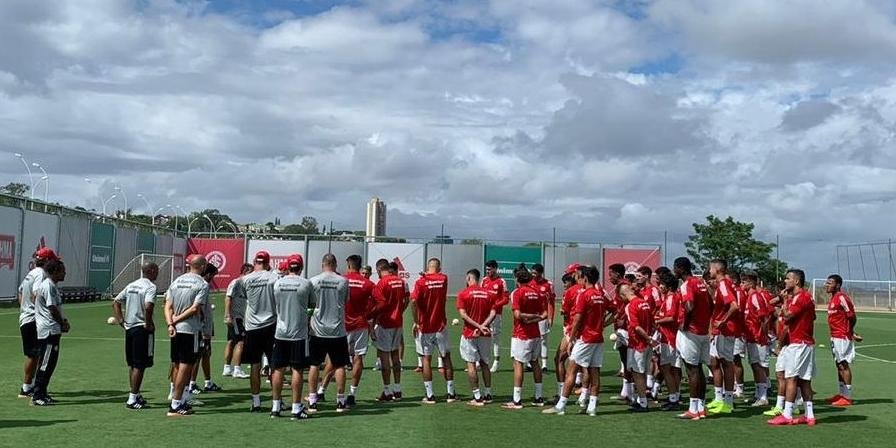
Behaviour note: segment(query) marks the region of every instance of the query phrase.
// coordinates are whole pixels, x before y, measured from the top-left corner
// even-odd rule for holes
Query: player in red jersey
[[[658,328],[660,345],[659,356],[659,363],[661,375],[668,388],[669,394],[667,402],[662,405],[661,409],[665,411],[679,411],[680,405],[681,360],[676,348],[676,339],[681,317],[681,296],[678,290],[678,279],[670,272],[658,270],[659,287],[662,299],[661,303],[656,312],[655,324]]]
[[[485,263],[485,271],[486,275],[482,281],[482,287],[486,288],[494,297],[495,301],[496,316],[492,321],[490,327],[492,336],[493,352],[493,362],[490,370],[493,374],[498,371],[500,358],[500,339],[502,334],[503,314],[503,307],[509,303],[509,293],[506,282],[498,273],[498,263],[494,260],[490,260]]]
[[[541,264],[533,264],[532,269],[533,279],[531,283],[531,287],[544,296],[546,302],[548,306],[548,318],[539,323],[539,329],[542,337],[541,358],[541,367],[542,371],[547,371],[548,353],[548,335],[551,330],[555,315],[556,301],[556,294],[553,283],[544,277],[544,266]]]
[[[561,337],[554,359],[558,390],[554,401],[557,401],[561,395],[566,376],[566,361],[569,355],[569,351],[571,344],[569,337],[569,332],[572,322],[572,310],[575,304],[576,297],[583,288],[578,283],[578,271],[581,266],[577,263],[573,263],[568,266],[565,271],[562,279],[565,289],[563,298],[561,302],[561,315],[564,319],[563,330],[563,337]],[[577,373],[577,379],[576,384],[581,384],[581,373]]]
[[[628,340],[629,336],[627,328],[627,323],[625,311],[625,302],[620,295],[619,290],[622,285],[632,285],[626,278],[625,267],[623,264],[617,263],[608,266],[608,280],[614,287],[614,297],[613,295],[615,313],[614,328],[616,339],[614,345],[614,349],[619,353],[621,370],[620,375],[623,379],[622,384],[622,388],[620,394],[611,398],[611,399],[628,403],[634,398],[633,387],[631,380],[631,376],[627,369],[628,351]]]
[[[427,264],[427,272],[416,281],[411,297],[412,313],[414,317],[416,337],[422,352],[424,389],[426,393],[423,399],[423,404],[435,404],[435,400],[432,383],[432,356],[437,350],[444,363],[443,373],[447,386],[446,402],[450,403],[457,400],[454,386],[453,367],[446,328],[447,320],[445,311],[448,289],[448,278],[441,270],[441,261],[437,258],[430,258]]]
[[[564,414],[567,401],[572,392],[576,379],[576,371],[579,367],[587,372],[582,381],[588,383],[589,399],[586,414],[596,416],[600,383],[600,370],[603,358],[603,328],[609,323],[606,319],[606,314],[613,311],[611,301],[599,285],[599,270],[593,266],[584,266],[578,280],[582,291],[576,297],[572,311],[572,321],[569,334],[573,344],[569,358],[563,388],[555,406],[542,412],[548,414]]]
[[[402,396],[400,383],[401,379],[401,364],[400,347],[402,339],[403,315],[409,301],[409,297],[407,285],[404,280],[397,276],[398,270],[397,264],[380,258],[375,265],[380,278],[374,289],[373,295],[375,303],[375,308],[371,314],[376,317],[377,325],[374,336],[375,343],[382,368],[381,372],[384,386],[379,401],[386,401],[399,400]],[[394,377],[394,384],[390,384],[392,377]]]
[[[789,343],[778,356],[786,361],[784,375],[787,383],[784,409],[782,414],[768,421],[772,425],[785,425],[806,424],[812,426],[816,423],[814,414],[813,393],[811,381],[815,374],[815,345],[814,334],[815,304],[809,292],[804,289],[805,281],[805,273],[798,269],[790,269],[785,276],[785,288],[790,296],[784,304],[784,319],[789,335]],[[797,419],[793,418],[793,411],[798,389],[804,401],[805,416]]]
[[[661,306],[662,298],[658,287],[651,282],[653,275],[653,270],[648,266],[640,266],[636,271],[634,284],[637,293],[647,302],[651,309],[651,314],[655,315],[657,309]],[[647,375],[647,383],[648,395],[653,398],[653,391],[656,385],[656,378],[659,374],[659,368],[658,359],[655,352],[650,357]],[[653,337],[659,337],[655,333]]]
[[[654,329],[654,320],[650,305],[647,300],[639,296],[631,285],[624,284],[619,287],[620,296],[626,303],[625,310],[629,335],[627,369],[630,373],[635,387],[636,397],[629,410],[633,412],[644,412],[648,411],[646,376],[649,371],[652,348],[658,345],[657,341],[652,336]]]
[[[690,260],[684,256],[675,260],[673,266],[673,272],[682,282],[679,288],[683,313],[676,339],[676,347],[686,367],[688,375],[690,402],[688,411],[679,415],[679,418],[694,420],[705,418],[705,408],[706,381],[702,366],[709,362],[709,329],[713,305],[706,284],[699,278],[692,274],[693,266]]]
[[[530,286],[532,275],[522,263],[514,272],[516,279],[517,287],[511,295],[511,305],[514,317],[513,334],[511,342],[511,354],[514,360],[514,378],[513,397],[511,401],[502,406],[506,409],[522,409],[523,405],[521,399],[522,387],[525,365],[530,365],[533,370],[535,393],[534,406],[544,406],[544,401],[542,395],[542,372],[538,365],[541,337],[538,325],[540,321],[547,319],[547,306],[543,296]]]
[[[741,332],[737,316],[739,312],[736,293],[732,282],[727,276],[727,261],[716,259],[710,262],[709,269],[710,275],[716,284],[714,308],[712,319],[712,335],[710,347],[710,367],[712,371],[715,390],[715,399],[706,406],[707,412],[711,414],[729,414],[733,412],[734,376],[734,368],[733,364],[735,340]]]
[[[473,395],[473,399],[468,403],[473,406],[482,406],[492,402],[491,384],[492,377],[489,367],[492,348],[491,335],[489,325],[496,315],[495,306],[495,298],[486,288],[479,286],[481,272],[477,269],[470,269],[466,275],[467,288],[458,293],[456,306],[464,325],[460,342],[460,350],[461,358],[467,363],[467,373]],[[481,369],[484,391],[480,390],[477,369],[477,365]]]
[[[742,360],[746,358],[745,325],[743,310],[746,306],[747,300],[747,295],[742,285],[742,278],[739,273],[734,272],[729,275],[729,279],[732,281],[737,299],[738,307],[738,311],[735,316],[740,334],[735,337],[733,366],[734,374],[734,398],[738,399],[743,398],[744,392],[744,370]]]
[[[752,370],[756,392],[751,407],[762,407],[768,405],[767,393],[768,387],[768,329],[770,321],[773,316],[774,310],[758,288],[758,276],[755,272],[749,271],[742,275],[742,282],[747,298],[743,307],[745,351]]]
[[[854,340],[861,340],[854,332],[857,319],[853,303],[850,297],[841,290],[843,280],[840,275],[834,274],[828,277],[825,284],[825,290],[831,296],[827,306],[828,322],[831,339],[831,348],[838,374],[839,390],[838,394],[828,399],[828,402],[834,406],[841,407],[850,406],[852,402],[852,378],[851,365],[855,357],[855,351]]]

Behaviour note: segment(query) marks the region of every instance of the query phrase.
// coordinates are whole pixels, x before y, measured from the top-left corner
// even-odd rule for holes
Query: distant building
[[[375,237],[381,237],[386,235],[386,204],[377,197],[374,197],[368,202],[367,207],[366,232],[366,237],[371,241],[375,239]]]

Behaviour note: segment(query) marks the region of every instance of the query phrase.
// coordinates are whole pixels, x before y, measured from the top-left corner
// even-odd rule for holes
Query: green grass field
[[[14,396],[21,382],[21,348],[17,325],[17,309],[0,309],[0,386],[0,424],[3,446],[47,445],[90,446],[162,446],[184,443],[194,446],[266,445],[272,443],[331,443],[341,446],[434,446],[440,443],[543,446],[564,445],[642,446],[646,444],[702,446],[760,446],[782,443],[783,436],[792,446],[830,446],[834,445],[883,446],[896,432],[896,391],[888,381],[896,374],[896,315],[864,313],[859,316],[859,331],[865,338],[854,366],[856,405],[845,410],[816,404],[817,427],[769,427],[759,411],[741,406],[733,415],[694,422],[677,420],[672,413],[658,412],[630,416],[625,406],[609,402],[609,397],[619,391],[618,358],[607,352],[602,379],[601,406],[597,417],[569,414],[565,416],[542,415],[539,407],[510,412],[499,407],[512,391],[508,349],[502,355],[502,368],[495,381],[496,404],[474,409],[463,402],[430,406],[419,405],[423,390],[421,378],[407,367],[402,381],[405,401],[380,405],[373,401],[382,389],[379,374],[368,369],[361,383],[358,406],[349,414],[334,413],[335,388],[331,386],[321,412],[309,421],[271,420],[267,414],[248,414],[248,380],[221,379],[221,342],[216,342],[213,358],[213,378],[226,392],[200,396],[205,403],[192,418],[166,418],[168,343],[159,341],[156,351],[156,366],[148,371],[143,392],[154,409],[134,412],[125,408],[127,382],[122,329],[104,323],[111,314],[109,302],[66,306],[73,331],[63,336],[60,363],[50,388],[59,405],[48,408],[33,407]],[[836,392],[836,375],[827,349],[818,348],[819,373],[814,385],[820,399]],[[468,399],[470,390],[464,372],[458,369],[455,374],[459,394]],[[827,331],[823,313],[818,315],[816,337],[827,346]],[[556,382],[552,371],[545,378],[545,396],[553,396]],[[415,365],[413,345],[407,332],[406,340],[412,344],[406,352],[405,366]],[[459,327],[451,327],[455,364],[460,361],[456,351]],[[505,313],[504,345],[509,347],[510,320]],[[532,398],[532,376],[527,374],[524,397]],[[444,395],[444,381],[436,376],[435,391]],[[263,406],[271,405],[268,385],[264,385]],[[551,347],[555,347],[559,331],[553,333]],[[373,357],[368,354],[367,363],[372,365]]]

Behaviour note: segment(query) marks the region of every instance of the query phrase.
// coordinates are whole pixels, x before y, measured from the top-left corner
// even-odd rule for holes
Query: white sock
[[[127,404],[134,404],[137,400],[137,394],[129,393]]]
[[[517,403],[521,402],[521,399],[522,387],[513,387],[513,400],[516,404]]]
[[[620,395],[622,397],[628,397],[630,388],[629,387],[629,381],[623,378],[622,387],[622,389]]]
[[[174,400],[174,398],[171,402],[171,409],[175,409],[174,410],[178,409],[181,405],[182,404],[181,400]]]
[[[580,393],[578,400],[579,403],[584,403],[586,400],[588,396],[588,388],[584,387],[583,387]]]
[[[224,367],[225,372],[227,370],[232,370],[233,368],[233,366],[228,364],[225,364]]]
[[[541,360],[541,366],[542,368],[546,368],[547,366],[547,359],[546,357],[542,357]]]
[[[33,389],[33,384],[22,383],[22,390],[26,392],[31,391],[29,390]]]
[[[812,401],[805,401],[804,405],[806,414],[805,417],[808,419],[813,419],[815,418],[814,413],[814,405]]]
[[[491,387],[485,387],[484,390],[485,395],[487,396],[491,396]]]
[[[344,405],[345,403],[345,394],[337,394],[337,403],[340,404]]]
[[[292,414],[297,414],[301,412],[302,408],[302,404],[300,402],[298,403],[293,403],[292,406]]]
[[[318,395],[315,391],[315,393],[309,393],[309,395],[308,400],[309,404],[316,404],[318,401]]]
[[[181,400],[182,402],[186,402],[188,403],[192,398],[192,394],[186,387],[182,394]]]
[[[655,379],[653,375],[647,375],[646,378],[646,384],[648,389],[652,390],[655,384]]]
[[[561,411],[565,409],[568,398],[566,397],[560,396],[557,403],[554,407],[559,411]]]
[[[765,384],[763,383],[758,383],[756,386],[756,398],[759,399],[767,399],[767,389]]]
[[[325,389],[322,385],[318,387],[317,394],[320,395],[324,395],[325,393]]]
[[[714,387],[714,400],[722,400],[723,398],[724,390],[723,392],[723,387]]]
[[[350,391],[349,395],[353,395],[352,396],[356,395],[356,394],[358,387],[353,385],[350,386]]]
[[[426,397],[431,397],[435,394],[433,394],[433,389],[432,382],[430,381],[424,381],[424,385]]]
[[[251,398],[253,407],[259,407],[261,404],[261,399],[260,394],[252,394]]]
[[[638,396],[637,401],[637,403],[641,406],[645,408],[647,407],[647,400],[646,396]]]
[[[481,394],[480,389],[477,388],[472,391],[474,399],[479,400],[482,398]]]
[[[422,368],[423,364],[422,363],[422,358],[421,356],[417,356],[417,366],[418,368]]]
[[[271,411],[274,412],[280,412],[281,410],[282,404],[281,400],[272,400],[272,406]]]
[[[172,383],[170,383],[169,391],[169,395],[172,395],[173,397],[174,388],[174,384]]]
[[[838,382],[839,388],[839,392],[842,396],[844,394],[845,386],[845,384],[841,381]]]
[[[233,368],[233,372],[234,374],[239,373],[241,374],[244,373],[240,365],[235,365]]]
[[[582,380],[582,372],[577,372],[576,375],[575,380],[575,384],[581,384]]]
[[[454,382],[453,380],[449,380],[446,382],[447,392],[450,395],[454,395],[455,393]]]
[[[703,399],[697,399],[697,406],[698,412],[705,412],[705,400]]]
[[[783,409],[783,408],[785,401],[785,396],[781,395],[777,395],[776,402],[776,408]]]
[[[846,398],[851,399],[852,391],[852,385],[844,385],[844,389],[842,395]]]
[[[734,391],[727,391],[723,392],[723,400],[725,404],[729,406],[733,406],[734,395]]]
[[[744,385],[742,384],[735,384],[735,393],[739,394],[743,394],[744,389]]]
[[[392,390],[391,385],[384,385],[383,390],[384,394],[387,395],[392,395]]]
[[[563,382],[558,382],[557,385],[557,395],[560,396],[563,394],[563,390],[564,384]]]
[[[698,411],[698,405],[699,399],[693,398],[692,397],[689,401],[689,409],[688,411],[692,413],[697,413]]]
[[[196,382],[194,381],[190,381],[189,385],[189,389],[191,390],[196,387]]]
[[[500,354],[500,347],[498,343],[493,343],[493,350],[494,362],[497,366],[498,360],[498,358]]]
[[[536,383],[534,384],[535,388],[535,398],[537,399],[542,398],[543,394],[543,383]]]
[[[439,357],[437,362],[437,366],[439,369],[443,369],[444,367],[444,362],[442,358],[440,357]]]
[[[205,387],[209,387],[213,384],[212,383],[211,379],[207,379],[206,381],[205,379],[204,385]]]
[[[396,393],[401,393],[401,384],[399,383],[394,383],[392,386],[392,390]]]
[[[633,382],[626,382],[626,391],[625,396],[628,397],[633,397],[634,395],[634,386]]]
[[[587,410],[592,411],[596,410],[598,403],[598,396],[596,395],[591,395],[589,398],[589,402]]]
[[[651,394],[655,397],[658,395],[661,387],[661,383],[659,382],[654,382],[654,383],[651,389]]]
[[[676,403],[680,401],[680,392],[676,393],[670,393],[668,398],[670,402]]]
[[[783,415],[790,420],[793,416],[793,409],[794,403],[792,402],[787,401],[785,403]]]

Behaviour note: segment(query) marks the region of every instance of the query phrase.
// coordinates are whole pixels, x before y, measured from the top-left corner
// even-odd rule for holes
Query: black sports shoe
[[[350,407],[354,407],[356,404],[356,399],[354,395],[348,395],[346,398],[346,405]]]
[[[681,404],[677,401],[674,402],[670,401],[661,405],[660,408],[663,411],[676,411],[680,410],[681,406]]]
[[[318,412],[318,407],[316,402],[308,405],[305,409],[306,412],[309,413],[314,413]]]
[[[545,402],[543,398],[541,397],[537,397],[539,398],[535,398],[532,403],[533,406],[542,407],[545,405]]]
[[[304,408],[297,413],[293,413],[290,415],[292,415],[291,419],[294,420],[302,420],[311,418],[311,416],[307,413],[305,409]]]
[[[30,390],[26,391],[23,389],[19,389],[18,394],[18,398],[32,398],[33,394],[33,388]]]
[[[31,404],[35,406],[53,406],[55,403],[48,397],[32,397]]]
[[[398,391],[399,392],[393,392],[393,401],[398,401],[402,399],[402,392]]]
[[[628,411],[632,413],[643,413],[648,412],[648,408],[640,405],[641,404],[635,403],[629,407]]]
[[[132,403],[126,403],[126,407],[129,409],[138,410],[144,409],[148,409],[149,405],[144,402],[142,404],[139,400]]]
[[[251,406],[249,412],[252,413],[257,413],[262,411],[262,410],[261,406],[253,406],[255,405]]]
[[[281,416],[281,411],[271,411],[270,413],[270,417],[273,419],[280,418]]]
[[[337,402],[336,407],[336,411],[337,413],[341,413],[349,411],[349,409],[346,404],[347,403],[341,402]]]
[[[214,383],[211,383],[211,385],[203,387],[203,391],[206,392],[220,392],[224,390],[221,387]]]
[[[145,406],[146,407],[148,407],[148,403],[146,399],[141,395],[138,395],[137,398],[137,402]]]
[[[196,385],[194,384],[190,386],[189,392],[193,395],[197,395],[201,394],[202,390]]]
[[[436,400],[434,396],[429,396],[425,397],[420,401],[424,404],[435,404],[436,402]]]
[[[169,407],[166,415],[170,417],[176,417],[192,415],[193,411],[190,409],[188,409],[183,405],[175,409]]]
[[[447,394],[446,397],[446,401],[447,403],[451,403],[458,400],[457,394]]]
[[[317,394],[317,402],[325,402],[325,394]]]
[[[490,395],[485,395],[482,397],[482,401],[487,404],[489,404],[493,402],[493,398],[492,395],[488,394]]]

